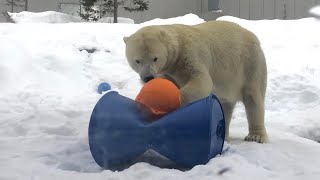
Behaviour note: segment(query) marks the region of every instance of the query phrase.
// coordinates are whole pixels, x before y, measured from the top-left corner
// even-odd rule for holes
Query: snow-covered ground
[[[239,104],[234,114],[231,129],[231,141],[225,144],[224,153],[211,160],[208,164],[197,166],[186,172],[172,169],[163,169],[144,163],[138,163],[123,171],[115,172],[100,169],[91,156],[87,138],[87,128],[92,109],[101,96],[95,91],[100,82],[109,82],[114,89],[129,97],[134,98],[141,88],[138,75],[130,69],[125,59],[123,37],[129,35],[142,26],[153,24],[175,23],[196,24],[204,21],[190,14],[185,16],[168,20],[154,20],[141,25],[129,24],[79,23],[57,24],[0,24],[0,180],[45,180],[132,179],[207,180],[218,179],[279,179],[293,180],[298,179],[315,180],[320,178],[320,98],[320,21],[312,18],[286,21],[276,20],[248,21],[230,17],[223,17],[219,19],[233,21],[255,32],[261,41],[267,59],[268,69],[268,85],[266,101],[266,124],[271,142],[266,144],[242,141],[247,132],[247,124],[243,106]]]

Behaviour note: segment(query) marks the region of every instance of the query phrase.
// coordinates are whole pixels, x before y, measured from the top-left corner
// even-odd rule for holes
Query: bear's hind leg
[[[262,94],[258,90],[256,85],[256,88],[251,88],[247,89],[244,91],[243,100],[244,106],[245,104],[246,113],[248,121],[249,128],[249,132],[248,136],[245,137],[245,141],[254,141],[260,143],[264,143],[268,142],[268,138],[266,130],[264,124],[264,98]]]

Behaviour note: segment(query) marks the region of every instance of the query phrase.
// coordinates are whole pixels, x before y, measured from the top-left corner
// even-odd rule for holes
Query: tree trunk
[[[25,0],[24,10],[27,11],[28,11],[28,0]]]
[[[14,8],[14,4],[13,0],[11,0],[11,13],[13,13]]]
[[[118,23],[118,0],[114,0],[114,23]]]
[[[9,12],[5,11],[1,13],[5,16],[7,22],[11,23],[15,23],[15,22],[8,13]]]

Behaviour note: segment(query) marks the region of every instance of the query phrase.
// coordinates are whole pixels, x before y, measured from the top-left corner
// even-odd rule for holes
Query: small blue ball
[[[109,83],[104,82],[102,83],[98,86],[97,92],[100,94],[102,94],[102,92],[107,91],[111,89],[111,87]]]

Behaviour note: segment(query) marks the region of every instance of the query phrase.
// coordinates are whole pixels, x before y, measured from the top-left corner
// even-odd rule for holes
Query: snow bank
[[[82,22],[86,22],[79,17],[77,16],[69,15],[64,13],[52,11],[40,12],[36,13],[32,12],[24,11],[23,12],[17,13],[9,13],[9,14],[13,20],[17,23],[63,23]],[[159,18],[148,21],[140,24],[143,26],[151,25],[172,24],[184,24],[191,25],[198,24],[204,22],[204,20],[193,14],[186,14],[186,15],[173,18],[165,19],[161,19]],[[122,17],[118,17],[118,23],[133,24],[134,24],[134,20],[129,18]],[[113,17],[105,17],[103,18],[98,20],[97,22],[104,23],[113,23]],[[95,22],[90,22],[93,23]]]
[[[13,20],[17,23],[62,23],[83,22],[87,22],[83,20],[78,16],[68,15],[68,14],[52,11],[41,12],[37,13],[24,11],[23,12],[17,13],[9,13],[9,14]],[[131,18],[118,17],[118,23],[121,23],[134,24],[134,20],[130,19]],[[101,19],[97,22],[106,23],[112,23],[113,21],[113,17],[106,17]]]
[[[320,6],[316,6],[310,9],[310,13],[315,16],[320,17]]]
[[[9,14],[13,20],[17,23],[63,23],[78,22],[82,22],[81,18],[79,17],[74,16],[58,12],[50,11],[49,11],[38,13],[31,12],[25,11],[18,13],[9,13]]]
[[[197,16],[198,15],[192,14],[186,14],[186,15],[173,18],[166,19],[162,19],[158,18],[148,21],[141,23],[141,25],[145,26],[149,25],[153,25],[170,24],[180,24],[193,25],[205,22],[205,21]]]

